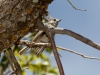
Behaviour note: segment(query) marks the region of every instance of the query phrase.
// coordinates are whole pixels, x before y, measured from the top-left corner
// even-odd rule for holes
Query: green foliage
[[[35,52],[31,50],[33,49],[27,51],[27,52],[22,55],[21,56],[18,52],[24,47],[22,46],[15,45],[15,46],[12,47],[12,48],[19,63],[22,69],[23,70],[22,75],[26,75],[26,73],[25,69],[29,69],[31,73],[32,71],[33,75],[58,75],[58,69],[57,68],[52,66],[50,60],[51,59],[47,56],[47,52],[49,56],[52,52],[48,47],[46,51],[44,52],[46,53],[43,53],[39,56],[38,56],[34,53]],[[0,66],[1,67],[3,72],[5,72],[5,70],[9,69],[9,68],[8,64],[9,66],[8,60],[5,55],[2,55],[2,60],[0,62],[1,63]],[[31,40],[32,39],[32,35],[34,34],[28,34],[27,36],[28,40]],[[26,37],[23,38],[26,39]]]
[[[0,70],[1,68],[4,72],[5,71],[9,64],[9,63],[6,56],[4,55],[3,55],[1,60],[0,63]]]

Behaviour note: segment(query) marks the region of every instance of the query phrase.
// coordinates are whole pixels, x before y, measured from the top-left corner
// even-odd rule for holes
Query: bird
[[[36,32],[37,32],[35,36],[33,38],[32,42],[41,43],[50,43],[50,42],[47,35],[46,34],[46,33],[41,30],[37,30],[36,28]],[[62,20],[60,20],[56,18],[54,18],[50,16],[49,19],[45,19],[46,22],[43,22],[44,26],[48,27],[49,28],[55,28],[59,25],[57,24]],[[39,47],[31,48],[33,52],[34,50],[35,54],[39,55],[44,51],[46,47],[45,46],[41,46]],[[30,47],[26,47],[24,48],[18,53],[22,54],[28,50],[29,48]]]
[[[39,36],[34,42],[39,43],[50,43],[50,41],[48,37],[45,32],[44,32],[40,30],[39,32],[38,30],[38,34],[37,32],[36,36],[40,35]],[[48,22],[46,24],[44,23],[45,26],[49,28],[55,28],[59,25],[58,24],[61,20],[54,18],[50,16]],[[34,52],[38,55],[39,55],[44,51],[46,47],[44,46],[39,46],[41,47],[36,47],[34,50]],[[34,38],[33,41],[35,38],[34,36]]]

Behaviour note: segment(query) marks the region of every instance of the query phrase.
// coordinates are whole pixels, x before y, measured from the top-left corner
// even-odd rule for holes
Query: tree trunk
[[[0,4],[0,53],[1,53],[10,47],[18,40],[19,40],[28,33],[31,28],[33,28],[33,31],[36,24],[38,18],[42,19],[44,17],[48,14],[47,10],[48,6],[53,0],[3,0],[5,1],[1,1]]]

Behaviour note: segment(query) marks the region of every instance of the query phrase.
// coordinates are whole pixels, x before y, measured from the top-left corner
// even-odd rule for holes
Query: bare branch
[[[28,50],[26,49],[33,48],[43,46],[50,46],[50,43],[39,43],[31,42],[24,40],[19,40],[21,41],[17,44],[22,45],[28,46],[24,48],[18,53],[22,54]],[[36,53],[37,53],[37,52],[36,51]]]
[[[30,42],[22,40],[21,41],[19,44],[27,46],[33,48],[37,46],[42,46],[51,47],[51,44],[49,43],[40,43]],[[100,60],[100,58],[96,57],[93,57],[87,56],[83,54],[69,49],[58,46],[55,46],[58,48],[62,50],[64,50],[78,55],[83,57],[84,58],[93,59]],[[29,45],[29,43],[30,43],[30,44]],[[22,51],[23,51],[23,50],[22,49]]]
[[[17,75],[21,75],[22,73],[21,67],[20,66],[15,57],[13,52],[11,48],[9,48],[6,52],[5,50],[5,54],[9,61],[11,65],[11,67],[13,71],[11,74],[11,75],[16,74]]]
[[[56,44],[55,45],[54,37],[50,31],[48,31],[48,38],[50,39],[52,50],[53,48],[53,52],[57,63],[60,73],[60,75],[65,75],[64,72],[63,67],[61,61],[59,57],[59,55],[57,51]]]
[[[87,11],[84,9],[76,8],[71,2],[70,0],[67,0],[74,9],[76,10]]]
[[[22,49],[19,51],[19,54],[21,55],[26,52],[29,48],[30,47],[26,47]]]
[[[35,42],[40,36],[43,32],[44,31],[39,31],[33,39],[32,42]],[[29,48],[30,47],[26,47],[24,48],[18,53],[22,54],[26,52]]]
[[[7,52],[6,50],[4,53],[6,57],[7,57],[10,64],[13,71],[15,70],[14,67],[13,63],[12,62],[11,58]]]
[[[84,58],[93,59],[100,60],[100,58],[96,57],[93,57],[87,56],[78,52],[68,49],[58,46],[56,47],[62,50],[70,52],[78,55],[83,57]]]
[[[14,55],[14,54],[11,48],[8,49],[9,55],[11,60],[13,61],[14,65],[15,68],[14,73],[16,73],[16,75],[21,75],[22,73],[21,67],[20,66]]]
[[[30,42],[22,40],[21,40],[19,44],[22,45],[23,45],[33,48],[37,46],[40,46],[51,47],[51,44],[49,43],[40,43]],[[100,58],[96,57],[93,57],[87,56],[83,54],[69,49],[58,46],[55,46],[58,48],[62,50],[64,50],[78,55],[83,57],[84,58],[93,59],[100,60]]]
[[[56,34],[61,34],[68,35],[76,39],[81,41],[82,42],[86,44],[99,50],[100,50],[100,45],[85,37],[79,34],[67,29],[60,28],[56,28],[51,30]]]
[[[40,43],[30,42],[22,40],[21,40],[19,44],[22,45],[24,45],[30,48],[33,48],[37,46],[39,47],[40,46],[51,47],[51,44],[49,43]],[[64,50],[78,55],[83,57],[84,58],[93,59],[100,60],[100,58],[96,57],[93,57],[87,56],[83,54],[69,49],[58,46],[55,46],[58,48],[62,50]],[[23,51],[23,50],[22,49],[22,51]]]
[[[42,46],[50,46],[50,43],[40,43],[30,42],[26,40],[20,40],[19,45],[24,45],[30,48]]]
[[[56,45],[54,40],[54,34],[53,31],[50,30],[51,29],[45,26],[44,25],[40,19],[38,19],[38,21],[37,21],[37,27],[38,27],[38,29],[42,30],[43,31],[48,35],[48,38],[49,38],[51,45],[51,46],[53,50],[54,55],[59,69],[60,75],[66,75],[64,73],[63,67],[59,57],[59,55],[56,48]],[[41,27],[44,27],[41,29]],[[43,29],[43,30],[42,30]]]
[[[38,19],[37,24],[38,29],[39,29],[45,32],[48,30],[46,29],[49,29],[49,31],[54,33],[55,34],[59,34],[68,35],[78,40],[79,40],[84,43],[90,46],[99,50],[100,50],[100,45],[85,37],[79,34],[67,29],[60,28],[47,28],[46,26],[42,25],[40,21]]]

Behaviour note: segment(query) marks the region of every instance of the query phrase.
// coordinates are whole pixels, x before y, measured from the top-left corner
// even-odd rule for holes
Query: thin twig
[[[71,2],[70,0],[67,0],[74,9],[76,10],[87,11],[84,9],[76,8]]]
[[[50,43],[40,43],[30,42],[26,40],[20,40],[19,45],[24,45],[30,48],[42,46],[50,46]]]
[[[93,59],[100,60],[100,58],[96,57],[93,57],[87,56],[78,52],[68,49],[58,46],[56,47],[62,50],[70,52],[78,55],[83,57],[84,58]]]
[[[10,64],[13,71],[15,70],[14,67],[14,65],[13,65],[10,55],[6,52],[8,51],[4,51],[5,56],[7,57]]]
[[[16,58],[15,57],[13,52],[11,48],[9,48],[8,51],[11,57],[10,59],[13,61],[14,65],[16,70],[14,71],[16,74],[17,75],[21,75],[22,73],[21,67],[20,66]]]
[[[39,46],[47,46],[47,47],[51,47],[51,44],[50,43],[35,43],[35,42],[32,42],[29,44],[29,42],[28,41],[21,40],[21,42],[19,44],[21,44],[29,47],[35,47],[35,46],[38,46],[39,47]],[[100,60],[100,58],[97,57],[90,57],[90,56],[87,56],[78,52],[69,49],[63,48],[64,47],[56,46],[58,48],[62,50],[64,50],[82,56],[83,58],[88,58],[88,59],[97,59],[97,60]],[[29,45],[30,45],[30,46]],[[33,45],[33,46],[32,45]]]
[[[44,31],[39,31],[36,35],[36,37],[35,35],[32,41],[33,42],[35,42],[43,32]],[[18,53],[22,54],[26,52],[29,48],[28,46],[24,48]]]
[[[42,51],[39,50],[39,52],[37,49],[36,54],[38,55],[43,52],[43,50],[44,50],[46,46],[50,46],[50,43],[41,43],[29,42],[24,40],[20,40],[19,45],[23,45],[28,46],[24,48],[18,53],[22,54],[26,52],[28,50],[26,49],[38,47],[44,48]],[[45,47],[40,47],[43,46]]]

